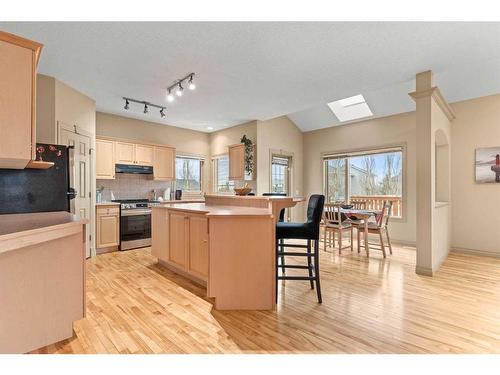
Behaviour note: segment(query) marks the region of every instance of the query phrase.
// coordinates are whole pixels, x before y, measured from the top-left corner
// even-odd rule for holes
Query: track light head
[[[174,101],[174,97],[171,92],[171,89],[168,89],[167,100],[168,102],[172,102]]]
[[[194,82],[193,81],[193,75],[191,75],[189,80],[188,85],[189,90],[195,90],[196,88],[196,86]]]
[[[125,99],[125,104],[124,109],[127,110],[129,109],[129,100],[127,99]]]
[[[161,108],[160,111],[161,118],[164,118],[166,116],[164,112],[164,109],[166,108]]]
[[[146,104],[144,104],[144,112],[143,110],[144,114],[147,114],[149,110],[148,109],[148,105]]]
[[[176,95],[180,97],[184,94],[183,93],[184,87],[183,89],[182,85],[180,81],[178,84],[178,87],[176,91]]]

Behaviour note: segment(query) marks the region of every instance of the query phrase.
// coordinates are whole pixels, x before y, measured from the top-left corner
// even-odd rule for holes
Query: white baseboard
[[[394,244],[405,246],[416,247],[416,242],[414,241],[401,240],[397,239],[392,239],[391,237],[391,243]]]
[[[451,250],[452,252],[468,254],[472,255],[483,256],[498,258],[500,258],[500,252],[494,252],[478,250],[464,248],[454,247]]]

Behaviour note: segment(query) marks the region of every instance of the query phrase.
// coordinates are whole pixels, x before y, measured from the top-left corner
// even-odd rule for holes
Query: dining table
[[[366,209],[342,208],[341,207],[340,212],[343,213],[347,218],[353,219],[362,220],[363,224],[364,239],[364,245],[367,257],[369,255],[368,232],[368,223],[371,217],[375,218],[376,223],[379,224],[382,217],[382,210]],[[359,240],[357,245],[358,249],[358,254],[360,251],[360,245]]]

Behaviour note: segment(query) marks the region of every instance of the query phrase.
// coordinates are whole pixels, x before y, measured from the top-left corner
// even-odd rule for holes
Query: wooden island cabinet
[[[284,207],[291,207],[303,199],[287,197],[238,197],[205,195],[205,203],[171,203],[152,208],[152,255],[158,258],[160,264],[198,283],[207,287],[207,296],[215,298],[214,309],[223,310],[271,310],[275,308],[275,212]]]

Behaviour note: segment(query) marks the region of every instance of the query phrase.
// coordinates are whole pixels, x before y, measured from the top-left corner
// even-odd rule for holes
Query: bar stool
[[[325,199],[324,195],[312,195],[309,200],[307,211],[307,221],[304,223],[282,222],[278,222],[276,228],[276,302],[278,297],[278,280],[309,280],[311,289],[314,289],[314,281],[316,284],[316,289],[318,302],[322,303],[320,284],[319,265],[319,247],[320,225],[323,212]],[[287,268],[294,269],[308,269],[308,276],[294,276],[278,275],[279,267],[283,270]],[[285,265],[284,260],[285,256],[296,257],[307,257],[307,265]],[[287,244],[283,242],[288,239],[307,240],[306,244]],[[305,248],[306,252],[295,251],[291,252],[284,251],[286,247],[291,248]],[[312,253],[312,243],[314,240],[314,250]],[[277,263],[282,258],[282,264]]]

